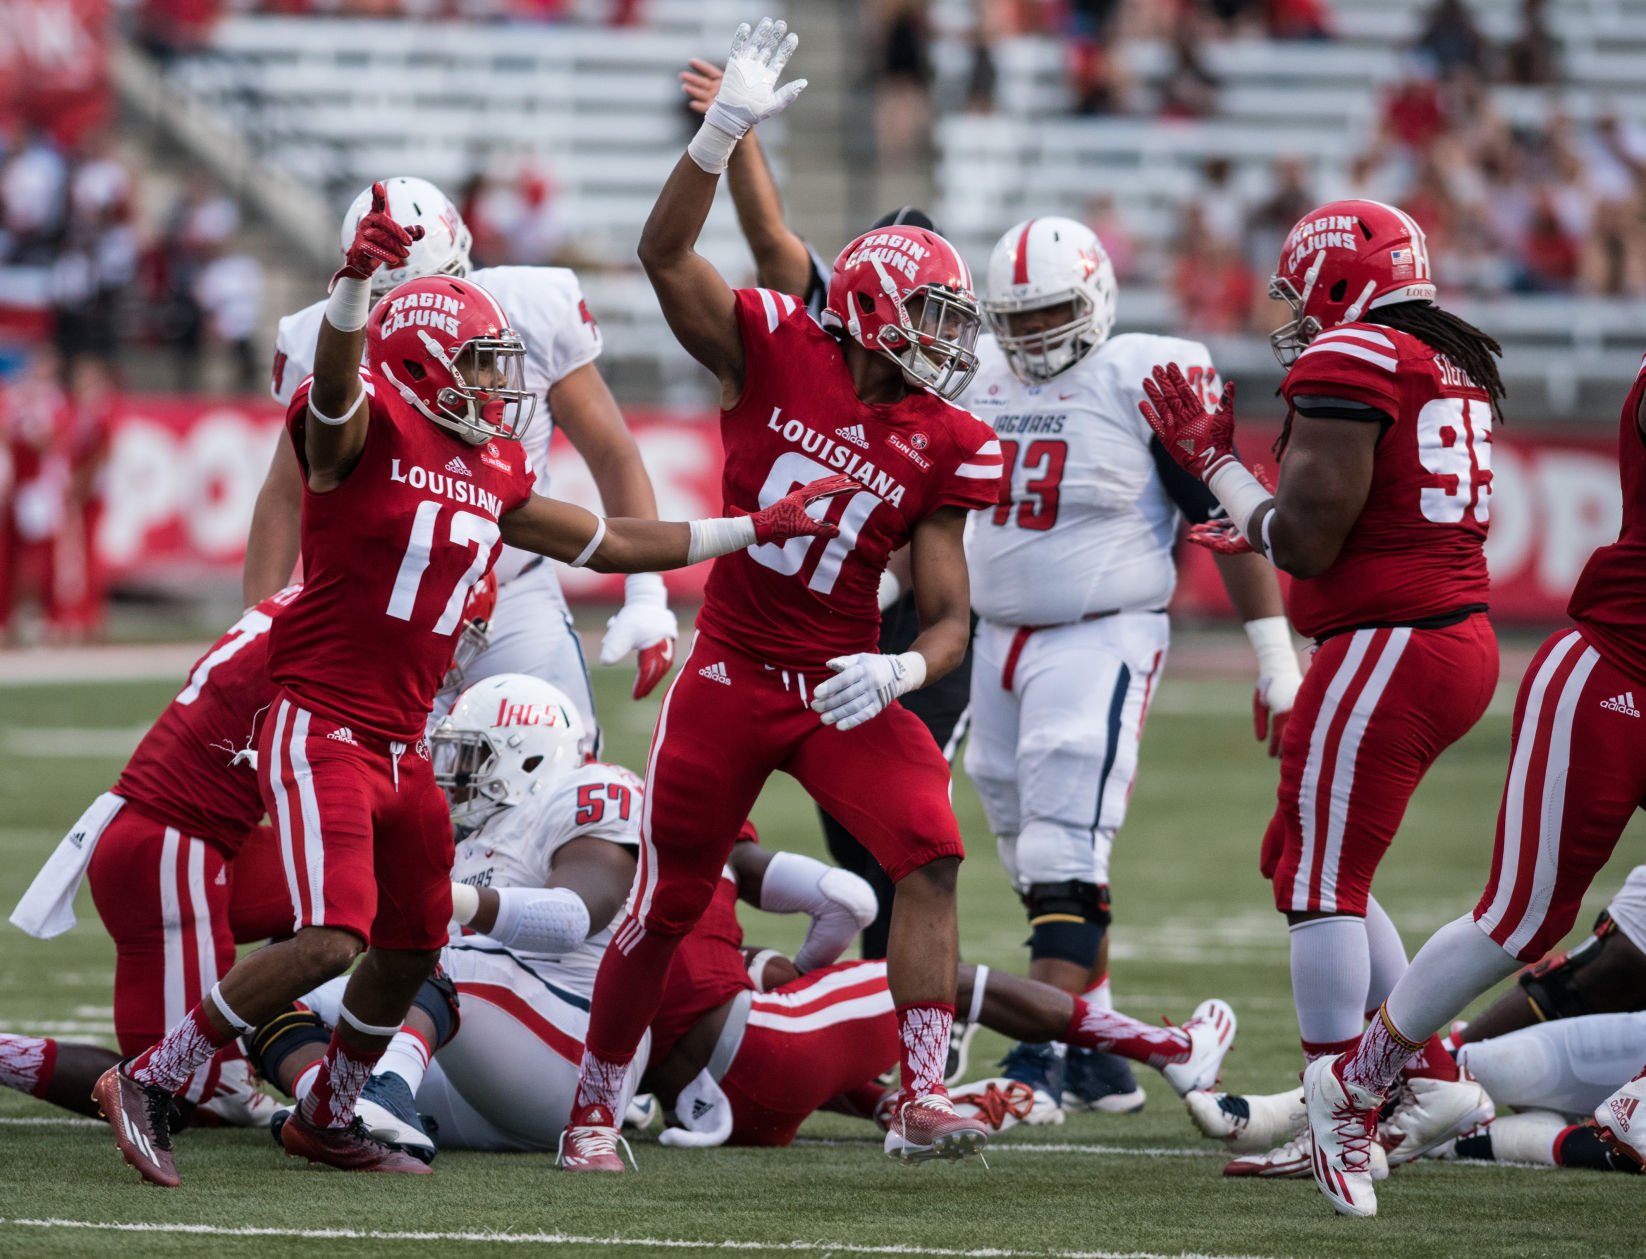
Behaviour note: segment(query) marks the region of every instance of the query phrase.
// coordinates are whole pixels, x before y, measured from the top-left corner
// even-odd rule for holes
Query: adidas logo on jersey
[[[717,662],[699,669],[700,676],[727,686],[731,686],[731,679],[723,662]]]
[[[862,424],[856,424],[842,427],[835,430],[835,435],[843,439],[849,443],[863,449],[867,449],[869,444]]]
[[[1632,690],[1619,695],[1608,700],[1601,701],[1600,706],[1605,709],[1621,713],[1628,716],[1637,718],[1641,715],[1633,699]]]
[[[351,728],[347,727],[341,727],[328,733],[325,737],[330,740],[336,741],[353,746],[359,746]]]
[[[445,471],[467,477],[472,477],[473,473],[466,463],[458,456],[454,456],[445,466]]]

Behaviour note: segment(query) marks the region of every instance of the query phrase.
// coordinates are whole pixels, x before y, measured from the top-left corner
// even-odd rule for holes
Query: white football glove
[[[703,126],[688,147],[688,153],[705,172],[718,173],[724,170],[734,144],[754,126],[786,109],[808,85],[806,80],[795,80],[778,89],[776,81],[798,45],[798,36],[788,32],[786,22],[763,18],[752,34],[748,23],[738,25],[715,100],[707,108]]]
[[[638,653],[637,673],[632,696],[638,700],[649,694],[667,673],[673,662],[675,643],[679,634],[678,619],[667,603],[667,592],[661,577],[654,573],[630,574],[625,583],[625,603],[608,621],[599,656],[601,665],[614,665],[632,651]]]
[[[1254,731],[1258,741],[1267,741],[1270,756],[1278,756],[1288,715],[1294,704],[1302,679],[1289,626],[1284,616],[1274,616],[1245,622],[1245,630],[1258,658],[1259,672],[1253,702]]]
[[[843,731],[852,729],[875,717],[900,696],[925,684],[927,667],[924,656],[910,650],[895,656],[878,653],[858,653],[829,660],[827,666],[837,674],[816,687],[812,708],[819,713],[824,724],[836,726]]]
[[[679,1094],[674,1108],[677,1121],[682,1126],[665,1128],[658,1136],[660,1144],[676,1148],[704,1148],[723,1145],[733,1132],[733,1116],[729,1100],[706,1069],[696,1076]]]

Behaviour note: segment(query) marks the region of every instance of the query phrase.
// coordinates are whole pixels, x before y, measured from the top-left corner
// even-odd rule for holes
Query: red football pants
[[[766,665],[700,633],[664,700],[649,757],[639,868],[626,911],[599,968],[587,1044],[596,1057],[626,1061],[659,1007],[664,973],[681,936],[695,924],[710,903],[726,859],[765,781],[777,770],[794,776],[820,806],[862,841],[894,882],[936,859],[965,855],[949,797],[950,769],[924,724],[898,703],[851,732],[825,726],[809,705],[816,686],[831,673],[801,673]]]
[[[1487,616],[1482,613],[1442,629],[1389,628],[1360,630],[1330,638],[1316,651],[1283,735],[1278,806],[1264,839],[1262,869],[1273,882],[1276,907],[1285,912],[1315,911],[1364,917],[1374,872],[1398,829],[1410,797],[1436,757],[1477,723],[1492,695],[1498,676],[1498,647]]]
[[[1473,916],[1494,941],[1518,958],[1533,962],[1552,947],[1574,926],[1583,896],[1612,854],[1620,834],[1636,810],[1646,804],[1646,687],[1604,660],[1577,628],[1559,631],[1545,641],[1524,676],[1516,701],[1511,761],[1499,816],[1490,879]]]
[[[741,1045],[720,1085],[732,1106],[734,1122],[730,1145],[788,1146],[802,1122],[830,1100],[872,1080],[898,1063],[900,1056],[898,1023],[882,960],[845,963],[811,972],[769,993],[754,995]]]

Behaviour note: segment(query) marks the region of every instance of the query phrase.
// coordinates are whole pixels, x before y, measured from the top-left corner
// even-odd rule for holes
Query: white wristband
[[[898,655],[894,658],[902,664],[903,672],[896,693],[900,696],[924,686],[927,678],[928,666],[922,653],[910,650]]]
[[[478,889],[468,884],[452,883],[453,920],[460,925],[468,925],[478,912],[480,904]]]
[[[755,544],[757,539],[753,518],[745,516],[732,518],[710,518],[689,522],[690,538],[687,559],[689,565],[744,549]]]
[[[597,529],[589,542],[578,556],[567,565],[574,568],[581,568],[585,566],[598,550],[606,535],[607,529],[606,521],[601,517],[597,523]]]
[[[314,403],[311,391],[308,403],[308,413],[323,424],[329,426],[340,426],[347,423],[359,409],[367,396],[363,387],[356,397],[354,403],[349,406],[341,416],[335,417],[330,416],[319,410]]]
[[[688,145],[687,154],[706,173],[718,175],[724,172],[740,136],[731,135],[705,121]]]
[[[1206,484],[1228,513],[1230,519],[1255,547],[1261,547],[1261,539],[1252,539],[1248,528],[1257,509],[1274,497],[1252,473],[1236,460],[1229,460],[1216,470]]]
[[[366,322],[371,306],[369,280],[344,277],[335,281],[326,305],[325,317],[334,329],[344,332],[355,332],[362,328]]]
[[[1260,675],[1267,677],[1282,677],[1300,674],[1289,624],[1285,616],[1270,616],[1244,622],[1244,629],[1257,657]]]
[[[644,605],[667,606],[667,589],[661,576],[656,573],[632,573],[625,577],[624,605]]]

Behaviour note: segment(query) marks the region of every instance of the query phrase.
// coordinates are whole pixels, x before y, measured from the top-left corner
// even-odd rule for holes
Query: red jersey
[[[233,861],[250,831],[266,814],[255,770],[247,763],[234,764],[235,755],[252,744],[257,715],[271,704],[276,689],[268,676],[269,630],[302,589],[294,584],[249,609],[193,666],[187,683],[141,740],[112,790],[146,814],[212,844]]]
[[[469,589],[489,570],[501,546],[498,519],[529,500],[534,477],[519,443],[505,441],[473,446],[425,418],[399,397],[392,384],[362,371],[370,414],[364,450],[344,483],[322,494],[304,487],[301,544],[304,585],[300,596],[275,626],[269,650],[270,677],[300,704],[352,729],[388,740],[411,742],[421,737],[441,680],[451,662]],[[285,422],[300,463],[305,465],[304,441],[309,385],[306,380],[294,394]]]
[[[742,397],[721,415],[724,462],[722,483],[726,514],[759,510],[809,481],[844,471],[865,488],[827,501],[827,517],[841,528],[835,539],[805,538],[748,548],[715,560],[697,623],[699,630],[759,659],[797,669],[821,670],[836,655],[878,650],[878,585],[891,553],[908,542],[917,523],[944,507],[991,508],[997,503],[1004,462],[992,428],[928,391],[917,391],[892,404],[865,404],[856,395],[841,345],[793,297],[764,290],[738,290],[734,301],[746,358]]]
[[[1646,390],[1646,361],[1641,369],[1623,407],[1619,427],[1619,470],[1622,493],[1622,527],[1617,542],[1595,550],[1585,565],[1568,604],[1568,613],[1608,663],[1646,684],[1646,446],[1636,417]]]
[[[1290,406],[1308,398],[1331,398],[1375,408],[1393,419],[1377,446],[1368,499],[1332,565],[1316,578],[1293,580],[1287,602],[1292,624],[1310,638],[1359,626],[1415,623],[1487,604],[1488,576],[1483,548],[1488,526],[1492,413],[1489,396],[1446,358],[1412,335],[1380,325],[1353,323],[1331,328],[1312,341],[1289,371],[1281,389]]]
[[[741,991],[755,989],[742,955],[743,933],[737,915],[738,895],[737,882],[730,868],[725,866],[710,905],[694,927],[680,941],[665,976],[662,999],[652,1023],[652,1062],[660,1062],[699,1018],[735,997]]]

